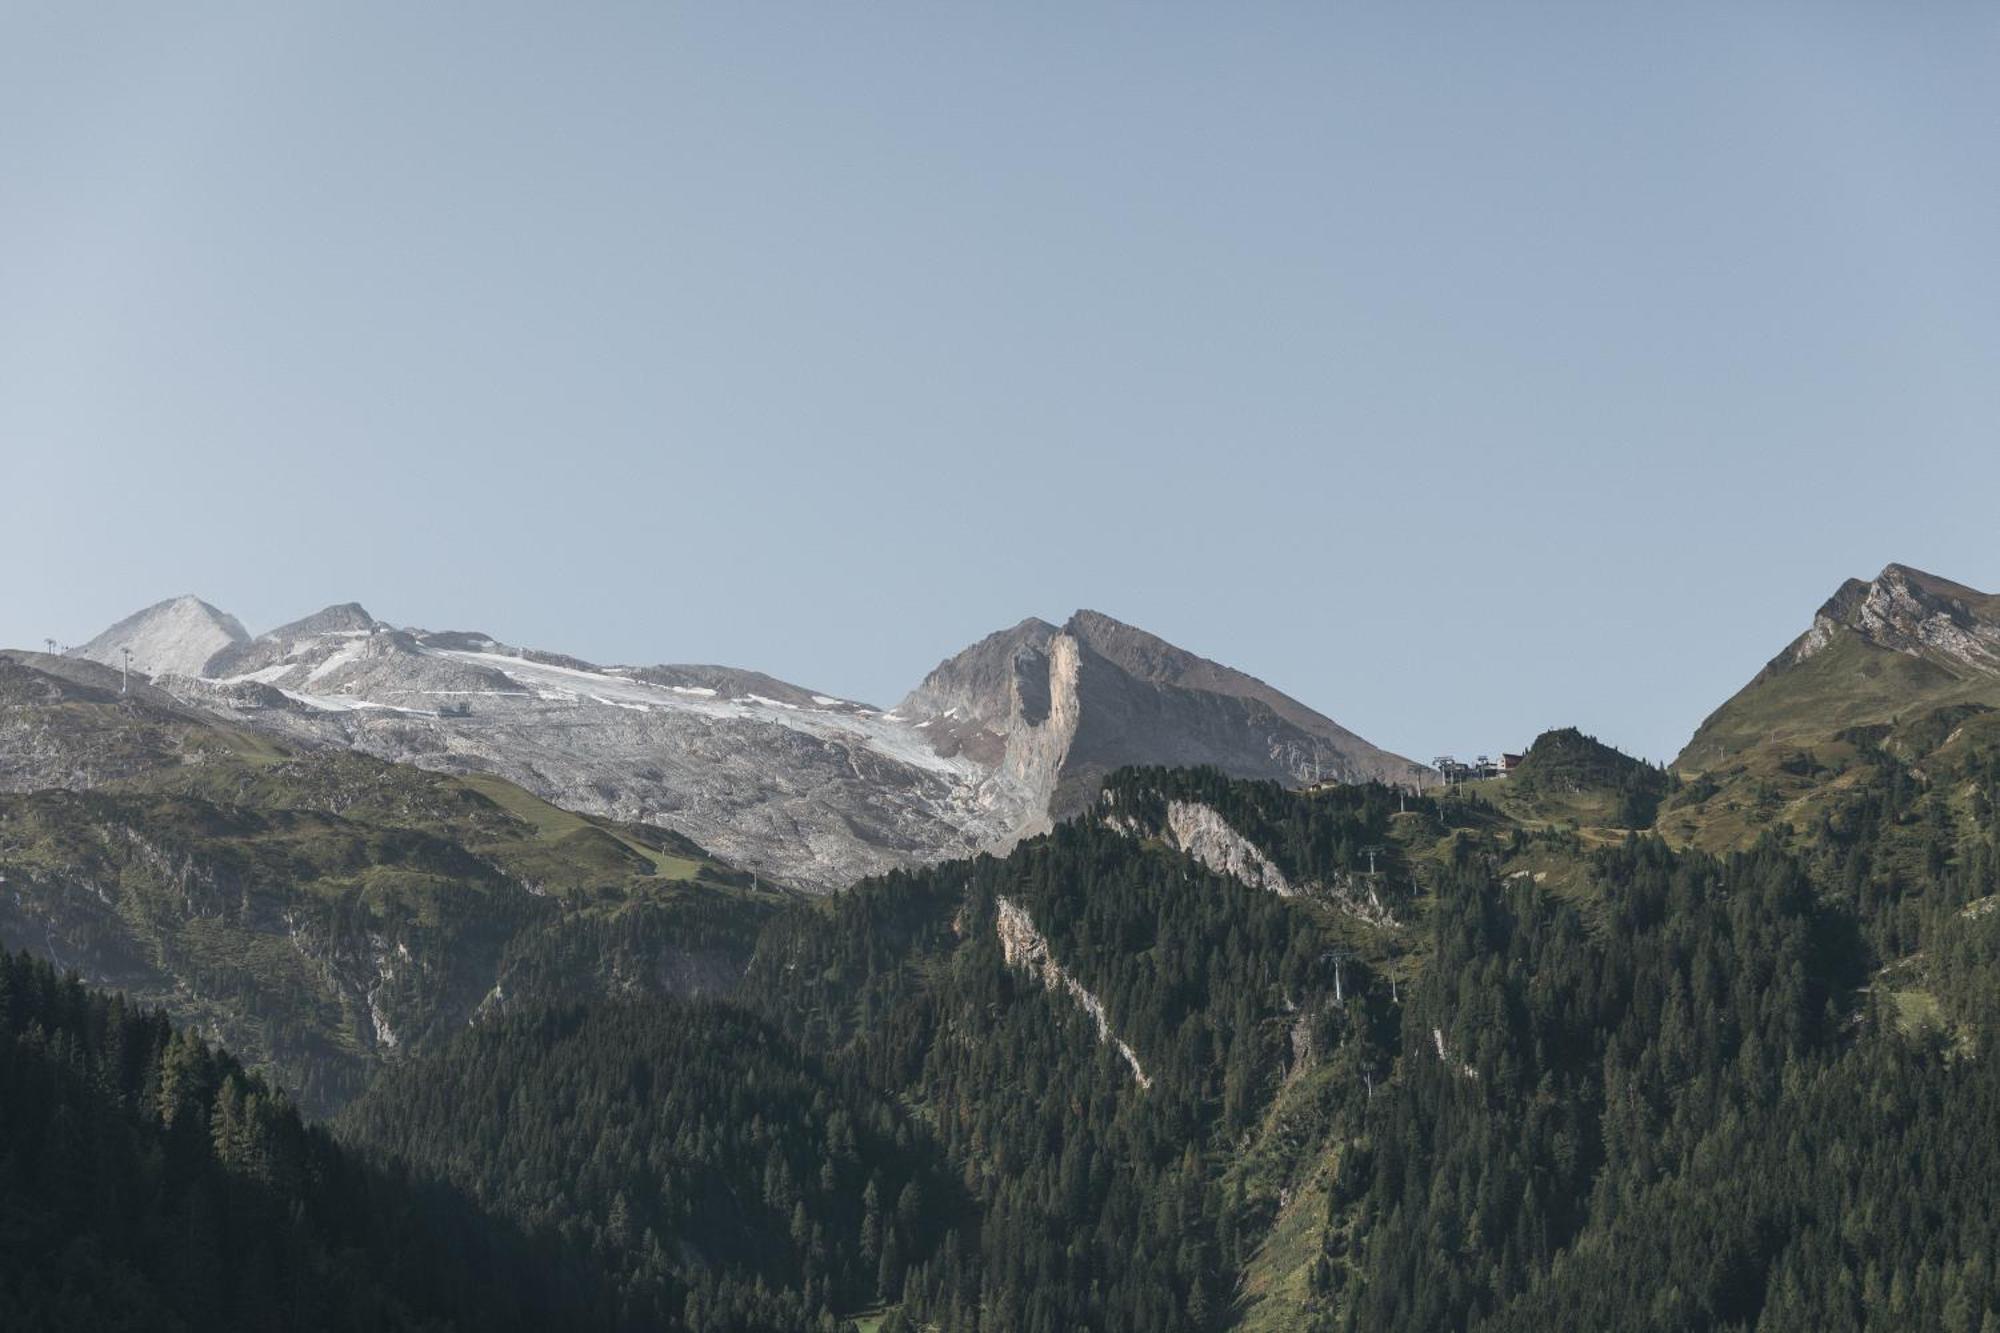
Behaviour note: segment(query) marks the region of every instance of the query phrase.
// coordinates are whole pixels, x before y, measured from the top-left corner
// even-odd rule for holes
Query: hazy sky
[[[1985,5],[544,4],[87,5],[0,3],[0,525],[8,555],[0,644],[79,641],[144,603],[193,590],[261,629],[346,599],[400,623],[466,628],[607,661],[722,661],[884,703],[983,632],[1088,605],[1259,675],[1382,744],[1417,757],[1513,747],[1566,722],[1660,758],[1797,631],[1842,578],[1897,560],[2000,590],[2000,11]]]

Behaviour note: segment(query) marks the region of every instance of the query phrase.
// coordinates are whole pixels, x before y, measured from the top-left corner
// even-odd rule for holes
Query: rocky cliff
[[[1059,628],[1035,619],[983,640],[937,668],[895,711],[924,731],[940,754],[973,755],[1026,789],[1038,824],[1087,808],[1105,774],[1126,765],[1211,766],[1237,777],[1265,778],[1291,784],[1317,780],[1414,782],[1423,770],[1410,761],[1382,750],[1261,681],[1188,652],[1131,626],[1086,609]]]
[[[1779,662],[1802,662],[1830,644],[1841,629],[1846,629],[1878,647],[1912,656],[1934,656],[1977,672],[2000,673],[2000,598],[1900,564],[1889,564],[1873,582],[1849,578],[1819,610],[1810,629],[1789,647]]]

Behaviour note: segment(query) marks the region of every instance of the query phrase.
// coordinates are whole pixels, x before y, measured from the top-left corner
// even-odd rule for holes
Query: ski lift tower
[[[1344,1003],[1344,966],[1351,956],[1345,949],[1334,949],[1324,956],[1331,959],[1333,966],[1335,985],[1335,1001],[1336,1005]]]

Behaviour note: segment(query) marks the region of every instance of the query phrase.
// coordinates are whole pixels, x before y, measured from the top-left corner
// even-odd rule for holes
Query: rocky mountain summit
[[[1309,780],[1416,782],[1420,767],[1381,749],[1253,677],[1210,661],[1102,614],[1084,609],[1059,628],[1034,618],[989,637],[940,665],[894,712],[926,732],[940,755],[967,755],[1027,789],[1043,820],[1063,818],[1088,806],[1105,774],[1125,765],[1213,766],[1233,775],[1292,783]]]
[[[254,637],[210,605],[189,596],[146,609],[95,638],[79,654],[113,664],[129,646],[135,667],[185,706],[303,744],[341,747],[444,772],[497,774],[566,809],[670,829],[771,880],[822,892],[892,868],[1004,848],[1088,804],[1104,774],[1124,764],[1212,765],[1235,777],[1415,781],[1421,767],[1377,748],[1270,686],[1098,613],[1080,610],[1061,627],[1031,618],[944,661],[896,708],[886,711],[737,668],[708,665],[610,666],[506,644],[483,632],[390,626],[348,602]]]
[[[1888,722],[1920,710],[1966,704],[2000,707],[2000,598],[1905,565],[1891,563],[1872,580],[1847,579],[1817,611],[1810,626],[1765,666],[1756,677],[1705,721],[1676,763],[1685,768],[1705,768],[1749,749],[1823,742],[1847,727]]]
[[[1889,564],[1873,582],[1850,578],[1820,609],[1810,630],[1788,650],[1794,661],[1803,660],[1827,645],[1841,628],[1849,629],[1876,646],[1913,656],[1931,655],[1979,672],[2000,673],[2000,598],[1900,564]]]
[[[111,666],[122,666],[126,652],[130,651],[132,668],[149,676],[172,675],[201,676],[212,659],[225,650],[248,642],[251,637],[236,618],[193,596],[187,595],[163,601],[124,618],[73,652],[76,656]]]

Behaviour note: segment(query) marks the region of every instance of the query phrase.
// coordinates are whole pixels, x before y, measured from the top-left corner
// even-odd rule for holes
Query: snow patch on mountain
[[[1005,849],[1086,807],[1105,771],[1125,763],[1212,764],[1236,776],[1294,779],[1332,769],[1342,753],[1358,773],[1401,764],[1267,687],[1102,616],[1079,612],[1063,629],[1032,618],[944,662],[899,707],[887,711],[740,668],[712,665],[603,666],[565,655],[506,645],[485,632],[391,627],[352,602],[333,606],[253,639],[205,605],[183,598],[130,619],[214,625],[207,637],[174,653],[174,693],[184,702],[305,743],[348,746],[390,760],[456,772],[494,772],[563,807],[680,831],[739,866],[796,887],[825,891],[908,865]]]

